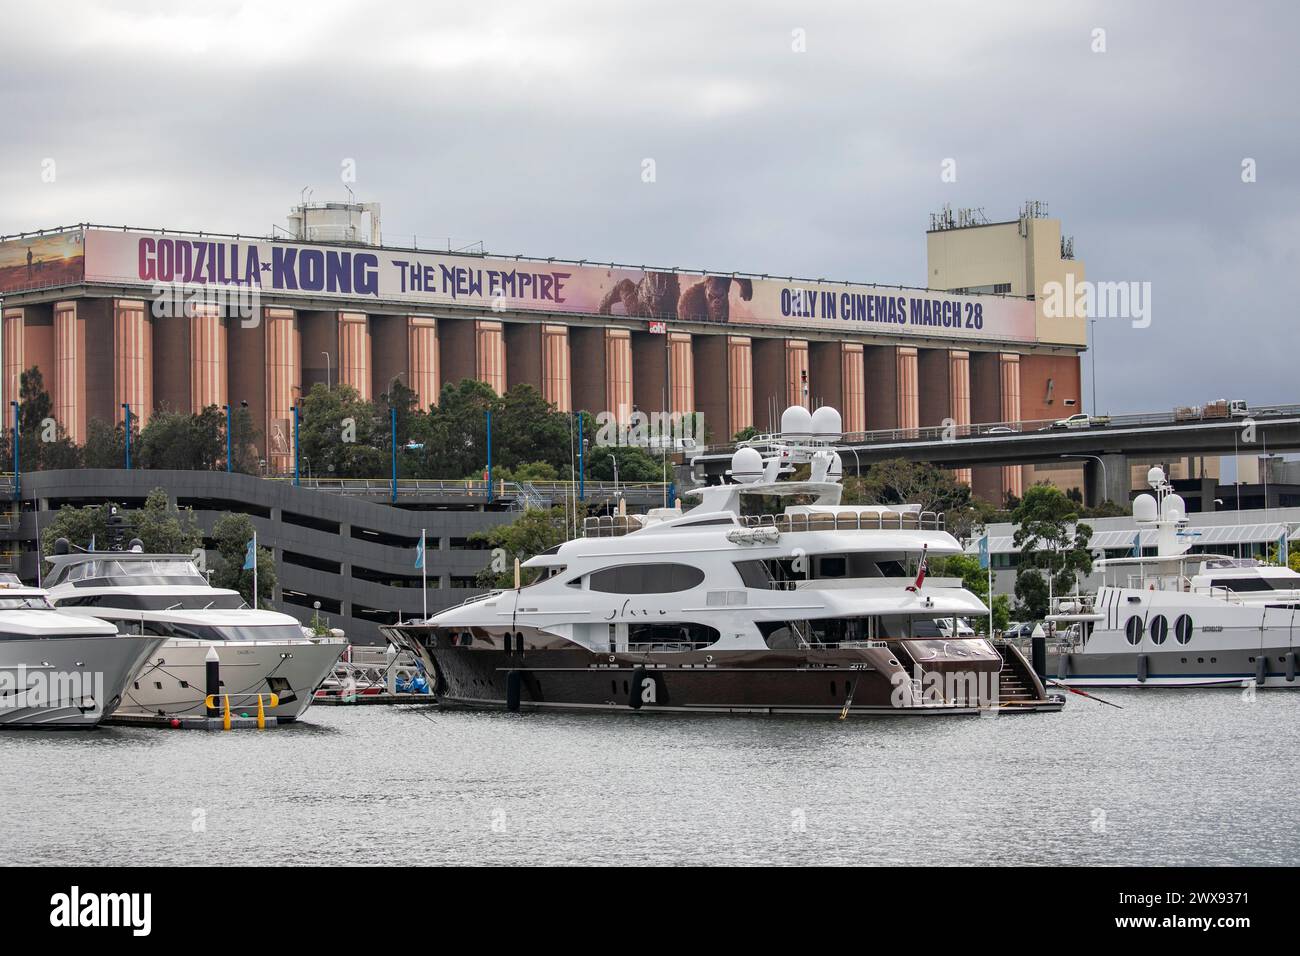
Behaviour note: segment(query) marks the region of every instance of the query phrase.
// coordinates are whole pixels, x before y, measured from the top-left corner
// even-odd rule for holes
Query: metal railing
[[[1003,438],[1044,431],[1068,432],[1075,430],[1066,427],[1056,428],[1056,423],[1068,417],[1031,420],[1014,420],[963,425],[884,429],[844,433],[836,447],[908,442],[979,438]],[[1239,421],[1243,416],[1181,418],[1175,410],[1170,411],[1096,416],[1099,421],[1089,427],[1097,429],[1107,428],[1176,425],[1181,427]],[[1300,403],[1249,407],[1246,417],[1261,418],[1300,416]],[[782,441],[780,434],[762,434],[743,444],[760,448]],[[732,452],[740,446],[734,443],[713,444],[700,450],[702,455],[714,455]]]

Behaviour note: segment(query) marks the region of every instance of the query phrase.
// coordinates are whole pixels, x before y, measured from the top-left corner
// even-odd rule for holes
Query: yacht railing
[[[881,512],[767,514],[742,516],[739,525],[746,528],[773,528],[779,533],[858,530],[925,530],[942,531],[946,529],[945,515],[935,512],[908,512],[887,511]],[[643,523],[636,515],[591,516],[583,520],[584,537],[619,537],[641,529]]]

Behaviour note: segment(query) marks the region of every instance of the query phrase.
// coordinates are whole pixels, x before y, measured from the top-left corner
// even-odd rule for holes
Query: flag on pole
[[[423,534],[417,546],[416,553],[416,557],[414,567],[421,570],[425,565],[425,540]]]
[[[256,539],[255,537],[247,543],[246,555],[242,570],[254,570],[256,567]]]
[[[1288,565],[1289,554],[1288,539],[1288,533],[1284,528],[1278,540],[1278,565],[1284,567]]]
[[[95,536],[93,533],[89,543],[88,549],[91,553],[95,551]]]
[[[907,590],[913,592],[919,592],[927,572],[927,560],[928,544],[923,546],[923,554],[919,565],[917,578],[914,584],[907,587]]]
[[[979,568],[986,571],[990,566],[989,547],[989,540],[987,532],[979,541]]]
[[[1134,538],[1131,556],[1136,558],[1141,556],[1141,543],[1140,532],[1136,532]]]

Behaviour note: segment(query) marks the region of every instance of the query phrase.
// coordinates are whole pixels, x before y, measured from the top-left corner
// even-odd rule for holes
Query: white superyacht
[[[926,577],[926,560],[961,552],[961,545],[945,530],[943,517],[911,506],[841,506],[840,416],[830,407],[810,413],[797,405],[782,416],[782,433],[736,451],[728,483],[695,489],[697,507],[586,519],[585,535],[523,562],[539,576],[533,584],[490,592],[423,621],[384,627],[387,637],[421,656],[441,704],[512,710],[568,710],[822,715],[946,714],[1060,709],[1061,697],[1048,694],[1017,651],[969,633],[947,633],[936,621],[986,616],[985,605],[958,580]],[[745,502],[768,508],[774,502],[789,502],[779,513],[750,513]],[[790,481],[797,466],[810,469],[807,479]]]

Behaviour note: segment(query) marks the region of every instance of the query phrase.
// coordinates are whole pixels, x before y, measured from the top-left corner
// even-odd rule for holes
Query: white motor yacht
[[[142,665],[163,643],[163,638],[143,635],[120,635],[115,627],[90,616],[56,609],[44,590],[24,585],[15,574],[0,573],[0,728],[26,727],[52,729],[95,727],[118,707],[130,682]]]
[[[254,711],[258,695],[276,694],[277,704],[263,697],[264,714],[284,722],[299,719],[310,705],[316,688],[331,672],[347,642],[340,636],[311,637],[293,616],[271,610],[250,608],[237,591],[212,587],[189,555],[143,553],[137,541],[129,551],[74,552],[61,539],[49,561],[53,568],[47,581],[50,598],[56,607],[75,610],[111,624],[120,633],[155,637],[163,641],[156,653],[149,654],[124,691],[120,713],[182,717],[205,715],[207,654],[213,649],[219,657],[221,690],[236,711]]]

